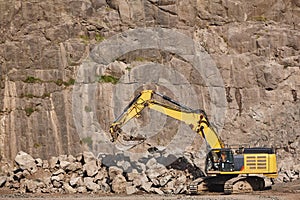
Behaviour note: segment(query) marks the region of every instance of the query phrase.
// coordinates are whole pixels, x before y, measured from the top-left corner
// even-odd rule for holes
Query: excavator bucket
[[[141,136],[129,136],[120,132],[114,142],[115,145],[117,149],[125,151],[125,150],[129,150],[140,144],[142,144],[146,139],[145,137]]]

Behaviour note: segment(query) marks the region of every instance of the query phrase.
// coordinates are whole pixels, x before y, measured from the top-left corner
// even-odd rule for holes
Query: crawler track
[[[237,177],[229,176],[214,176],[210,177],[207,177],[199,178],[193,181],[188,187],[188,193],[191,194],[202,194],[206,192],[224,192],[224,194],[237,194],[248,193],[253,191],[262,190],[265,188],[265,183],[264,179],[256,176],[235,176]]]

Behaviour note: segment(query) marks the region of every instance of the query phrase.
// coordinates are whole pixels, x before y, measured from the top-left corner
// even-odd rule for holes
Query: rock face
[[[206,0],[172,1],[132,0],[124,1],[120,0],[108,1],[97,0],[71,1],[50,0],[46,1],[24,1],[16,0],[12,2],[0,1],[0,153],[2,158],[11,161],[22,150],[42,159],[46,159],[63,154],[76,154],[88,148],[96,152],[105,145],[99,147],[99,141],[89,135],[82,136],[76,123],[77,116],[72,107],[73,100],[72,95],[77,76],[78,69],[95,45],[118,33],[131,29],[142,27],[157,27],[174,29],[189,36],[199,43],[211,56],[216,64],[223,80],[226,93],[226,115],[223,130],[218,130],[226,144],[246,143],[255,146],[274,146],[278,151],[279,169],[288,170],[299,165],[300,119],[300,30],[300,6],[297,0],[278,1],[268,0],[210,1]],[[134,70],[129,70],[139,63],[152,62],[162,64],[181,73],[195,90],[197,95],[186,96],[187,99],[195,99],[200,102],[199,107],[205,110],[209,116],[213,115],[214,107],[224,106],[213,103],[205,83],[186,60],[170,53],[150,49],[130,52],[108,63],[101,73],[112,78],[98,77],[98,90],[94,93],[96,101],[101,103],[93,105],[83,102],[82,112],[89,116],[79,127],[85,127],[90,119],[97,119],[103,131],[93,126],[92,131],[106,134],[110,124],[132,95],[125,88],[116,96],[111,95],[118,85],[114,83],[125,74],[128,78],[134,76]],[[153,146],[167,144],[178,128],[177,123],[168,118],[161,131],[147,142]],[[85,161],[76,158],[78,162],[63,160],[49,160],[50,169],[61,166],[65,170],[74,170]],[[85,164],[91,168],[85,172],[89,176],[94,176],[99,167],[98,163],[92,161]],[[152,115],[146,114],[131,127],[145,127]],[[172,96],[171,90],[152,83],[144,87],[155,89]],[[190,148],[197,152],[202,142],[197,137]],[[155,184],[162,183],[168,185],[167,176],[160,180],[153,178]],[[36,183],[27,182],[27,190],[36,190]],[[128,193],[135,192],[132,188],[126,186]],[[91,184],[89,190],[100,189]],[[59,180],[54,180],[56,186],[61,186]],[[117,98],[122,104],[113,105]],[[173,47],[176,48],[176,41],[172,41]],[[19,165],[27,167],[27,162]],[[150,70],[149,74],[154,76],[154,72]],[[127,170],[133,166],[126,165]],[[119,112],[114,113],[112,107]],[[145,183],[142,187],[149,188]]]

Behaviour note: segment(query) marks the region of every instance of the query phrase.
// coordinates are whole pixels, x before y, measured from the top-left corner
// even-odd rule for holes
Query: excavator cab
[[[227,172],[234,171],[234,158],[233,154],[232,149],[228,148],[224,148],[220,149],[212,149],[208,154],[206,160],[206,173],[211,173],[213,172],[214,174],[219,171],[220,172]]]

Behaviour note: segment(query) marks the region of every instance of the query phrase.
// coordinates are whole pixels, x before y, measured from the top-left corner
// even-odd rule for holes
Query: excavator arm
[[[164,114],[173,118],[184,122],[194,131],[199,134],[204,138],[207,143],[209,148],[213,149],[220,148],[224,148],[224,144],[210,125],[210,124],[204,111],[202,110],[194,110],[179,103],[166,96],[151,90],[145,90],[140,93],[132,100],[119,117],[117,117],[110,127],[110,132],[112,137],[112,141],[116,140],[121,132],[121,128],[131,119],[139,116],[143,109],[147,107],[154,110]],[[153,99],[153,95],[156,95],[169,102],[171,105],[164,104]]]

